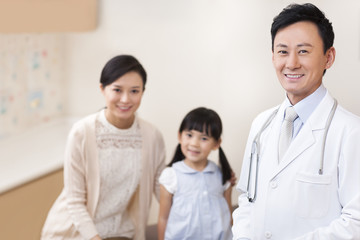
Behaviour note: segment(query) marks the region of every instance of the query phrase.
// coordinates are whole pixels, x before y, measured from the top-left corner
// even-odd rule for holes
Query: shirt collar
[[[126,129],[122,129],[118,128],[108,121],[105,114],[105,109],[103,109],[100,111],[100,115],[99,117],[100,121],[104,124],[109,128],[118,133],[134,132],[135,131],[138,129],[138,120],[137,113],[133,114],[135,115],[135,118],[133,123],[130,127]]]
[[[184,161],[182,161],[177,163],[176,163],[172,166],[174,167],[181,172],[186,173],[198,173],[201,171],[198,171],[192,168],[187,165],[186,165]],[[215,172],[217,168],[216,163],[215,165],[212,161],[208,160],[208,163],[204,170],[200,172],[206,173]]]
[[[324,87],[322,83],[319,88],[314,92],[310,95],[294,105],[295,110],[299,117],[302,123],[305,123],[316,108],[319,104],[326,94],[327,91],[325,87]],[[286,104],[287,106],[291,106],[291,104],[288,98],[286,98]]]

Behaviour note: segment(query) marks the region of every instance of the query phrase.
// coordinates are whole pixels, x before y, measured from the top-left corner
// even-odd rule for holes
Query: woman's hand
[[[94,236],[96,237],[91,238],[91,240],[102,240],[99,235]]]
[[[232,170],[231,173],[231,177],[229,181],[230,181],[231,185],[231,187],[235,186],[236,184],[237,179],[234,172]]]

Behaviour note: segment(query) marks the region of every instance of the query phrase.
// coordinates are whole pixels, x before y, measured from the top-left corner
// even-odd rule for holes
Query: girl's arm
[[[160,206],[159,210],[158,227],[158,240],[164,240],[165,235],[165,231],[172,203],[173,194],[169,193],[163,185],[160,185]]]
[[[228,204],[229,209],[230,213],[230,215],[232,216],[232,202],[231,198],[232,192],[232,187],[233,189],[232,185],[228,187],[224,192],[224,196]],[[233,222],[232,217],[231,217],[231,226]]]

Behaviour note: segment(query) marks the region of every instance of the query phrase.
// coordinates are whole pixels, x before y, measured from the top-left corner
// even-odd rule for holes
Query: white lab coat
[[[294,239],[303,240],[360,239],[360,118],[338,106],[329,130],[326,143],[323,175],[318,174],[321,156],[323,137],[326,121],[335,100],[328,93],[314,111],[290,145],[282,160],[278,164],[278,142],[285,104],[285,100],[274,119],[264,131],[260,140],[260,156],[258,176],[257,197],[254,203],[249,202],[246,195],[249,169],[249,161],[253,139],[275,108],[264,112],[255,119],[251,128],[246,148],[241,175],[237,188],[242,193],[239,197],[239,206],[233,213],[234,224],[233,229],[234,239],[266,239],[285,240]]]

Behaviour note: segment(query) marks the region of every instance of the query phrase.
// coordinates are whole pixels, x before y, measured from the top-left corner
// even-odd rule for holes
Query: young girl
[[[217,113],[212,110],[200,107],[193,110],[187,114],[181,124],[178,135],[179,143],[173,158],[166,169],[165,168],[160,177],[160,206],[158,228],[159,240],[167,239],[176,240],[194,239],[199,240],[205,239],[214,240],[227,240],[232,239],[231,228],[231,192],[232,188],[230,182],[232,171],[224,153],[220,146],[221,142],[222,124],[221,120]],[[219,149],[219,158],[221,169],[213,162],[207,159],[210,151]]]

